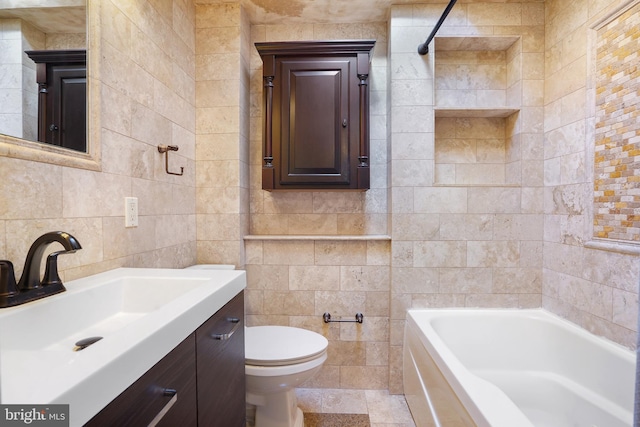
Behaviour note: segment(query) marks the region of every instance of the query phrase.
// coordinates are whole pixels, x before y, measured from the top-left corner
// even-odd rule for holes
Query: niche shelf
[[[460,110],[468,113],[472,110],[479,110],[485,114],[490,114],[490,110],[495,110],[497,115],[503,110],[520,106],[520,90],[522,77],[521,66],[521,44],[520,37],[509,37],[491,36],[475,37],[436,37],[434,42],[435,70],[435,93],[436,107],[443,110]]]
[[[510,187],[521,185],[520,158],[517,149],[519,136],[517,129],[518,114],[520,110],[522,86],[521,55],[522,51],[520,37],[510,36],[465,36],[461,37],[436,37],[434,42],[435,92],[435,185],[446,186]]]
[[[505,118],[519,112],[521,110],[514,108],[455,108],[435,107],[434,109],[436,118],[450,117],[473,118],[479,118],[483,117],[488,118]]]

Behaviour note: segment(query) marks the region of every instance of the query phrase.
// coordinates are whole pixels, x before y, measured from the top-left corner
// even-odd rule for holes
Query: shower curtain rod
[[[428,46],[451,10],[455,4],[457,0],[450,0],[449,4],[448,4],[443,13],[439,19],[431,33],[428,37],[426,41],[418,46],[418,52],[421,56],[427,54],[429,50]]]

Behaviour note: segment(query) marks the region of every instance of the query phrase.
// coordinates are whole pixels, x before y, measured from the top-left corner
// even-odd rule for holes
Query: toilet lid
[[[282,326],[259,326],[255,327],[246,327],[245,332],[245,363],[251,365],[275,366],[303,362],[315,358],[326,351],[329,342],[325,337],[315,332],[299,328]]]

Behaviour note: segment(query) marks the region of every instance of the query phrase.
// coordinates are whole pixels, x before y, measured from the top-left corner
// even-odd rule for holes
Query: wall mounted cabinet
[[[263,165],[262,184],[264,190],[303,189],[338,189],[365,190],[369,188],[369,100],[368,77],[374,40],[355,40],[351,41],[328,41],[255,43],[263,61],[264,97]]]

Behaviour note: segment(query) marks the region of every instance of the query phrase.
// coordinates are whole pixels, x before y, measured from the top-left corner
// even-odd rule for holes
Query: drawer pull
[[[234,334],[241,324],[239,319],[237,318],[228,318],[227,320],[232,323],[234,323],[234,325],[232,329],[228,333],[222,334],[212,334],[211,337],[216,340],[227,340],[231,338],[233,334]]]
[[[177,401],[178,395],[176,389],[164,389],[163,396],[172,398],[169,401],[147,426],[149,427],[154,427],[158,424],[171,408]]]

